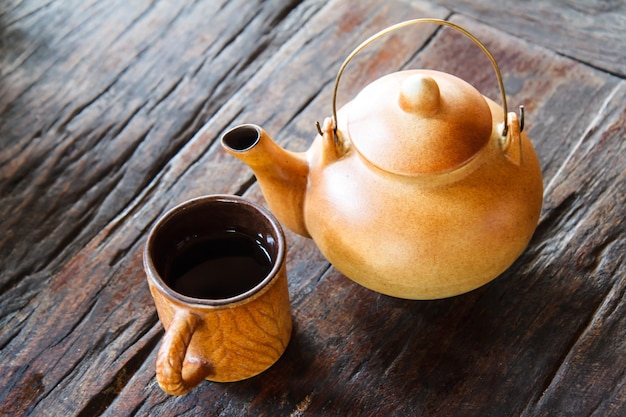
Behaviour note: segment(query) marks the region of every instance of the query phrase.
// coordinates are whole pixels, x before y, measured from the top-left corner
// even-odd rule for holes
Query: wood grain
[[[621,1],[583,0],[568,1],[563,0],[544,1],[540,0],[522,1],[507,0],[496,2],[485,0],[445,0],[438,2],[456,11],[471,16],[504,32],[509,33],[536,44],[542,45],[560,54],[593,67],[622,77],[626,76],[626,44],[623,39],[626,29],[626,3]]]
[[[626,83],[618,45],[613,56],[593,53],[594,45],[609,49],[625,17],[619,3],[585,3],[574,10],[564,2],[550,2],[551,8],[520,2],[501,19],[492,19],[500,6],[461,2],[445,8],[426,1],[361,2],[333,1],[114,2],[26,0],[0,4],[0,369],[0,415],[92,416],[154,415],[285,416],[326,415],[457,416],[513,415],[618,416],[626,414],[625,225],[623,213],[626,202]],[[294,335],[282,359],[263,375],[235,384],[203,383],[186,397],[168,397],[155,382],[155,360],[162,333],[142,270],[141,253],[147,230],[163,211],[186,199],[208,193],[233,193],[264,202],[250,170],[224,153],[215,139],[229,127],[242,122],[259,123],[289,150],[306,150],[315,135],[314,123],[330,114],[332,82],[343,59],[364,37],[408,17],[450,17],[485,42],[502,68],[510,109],[524,103],[527,110],[527,131],[537,150],[544,172],[545,200],[540,225],[525,254],[497,280],[469,294],[445,300],[414,302],[382,296],[350,282],[323,259],[312,241],[288,233],[288,273],[294,323]],[[496,100],[499,96],[490,64],[468,40],[451,30],[427,24],[384,39],[350,65],[341,83],[340,105],[381,74],[406,67],[425,67],[455,73]],[[562,45],[552,16],[569,16],[568,33],[584,28]],[[607,15],[602,31],[592,32],[590,22]]]

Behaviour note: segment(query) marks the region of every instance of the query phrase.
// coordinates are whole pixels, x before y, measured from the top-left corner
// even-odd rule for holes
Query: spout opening
[[[244,152],[254,147],[259,142],[261,135],[261,131],[259,127],[251,124],[247,124],[238,126],[224,133],[221,139],[221,142],[224,147],[234,152]]]

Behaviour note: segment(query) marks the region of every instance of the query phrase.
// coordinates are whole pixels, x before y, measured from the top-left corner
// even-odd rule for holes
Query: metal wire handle
[[[419,23],[432,23],[447,26],[455,29],[465,35],[475,43],[488,57],[495,71],[501,96],[503,108],[503,127],[502,136],[505,138],[508,132],[507,115],[508,111],[505,91],[500,70],[493,56],[486,47],[473,35],[465,29],[458,25],[445,20],[432,18],[419,18],[405,21],[391,26],[380,31],[363,42],[355,49],[349,55],[342,64],[336,77],[333,94],[333,116],[335,135],[337,127],[337,112],[336,103],[339,84],[340,79],[348,63],[363,49],[374,41],[391,32],[407,26]],[[520,105],[520,132],[523,128],[523,107]],[[318,131],[320,129],[318,123]]]

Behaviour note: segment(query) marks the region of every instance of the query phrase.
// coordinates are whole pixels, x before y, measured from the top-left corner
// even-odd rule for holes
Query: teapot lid
[[[371,83],[360,92],[350,105],[347,127],[352,144],[359,153],[374,165],[384,170],[398,174],[411,175],[444,173],[459,167],[473,159],[487,144],[491,136],[493,125],[491,111],[485,99],[474,87],[457,77],[443,72],[428,70],[408,70],[389,74]]]

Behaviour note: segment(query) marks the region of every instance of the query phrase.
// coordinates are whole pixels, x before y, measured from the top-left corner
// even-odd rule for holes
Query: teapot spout
[[[226,152],[245,163],[251,168],[257,179],[269,207],[281,223],[291,230],[306,237],[310,237],[304,221],[304,199],[309,169],[305,154],[288,151],[277,145],[267,133],[261,127],[251,124],[244,124],[233,128],[223,134],[221,138],[221,143]]]

